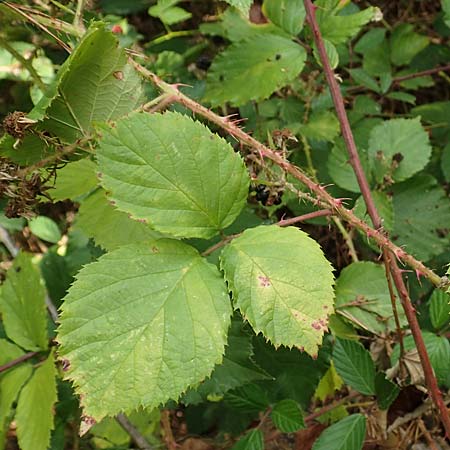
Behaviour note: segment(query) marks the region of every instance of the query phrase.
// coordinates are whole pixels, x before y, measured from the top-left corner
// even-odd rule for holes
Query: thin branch
[[[352,238],[340,219],[336,217],[333,217],[333,220],[343,237],[345,241],[349,251],[349,254],[353,262],[358,262],[359,260]]]
[[[83,21],[83,14],[86,3],[86,0],[77,0],[77,5],[73,23],[74,26],[80,29],[85,29]]]
[[[312,211],[314,212],[309,213],[299,216],[287,219],[280,220],[280,221],[276,223],[274,224],[282,227],[285,226],[289,226],[297,223],[302,222],[316,218],[320,217],[331,216],[334,214],[332,210],[328,209],[323,209],[325,210]]]
[[[0,373],[1,373],[26,361],[32,358],[38,354],[39,352],[34,351],[36,352],[29,352],[11,361],[0,366]]]
[[[0,240],[6,248],[13,258],[17,256],[19,250],[12,239],[8,232],[4,227],[0,225]]]
[[[344,101],[339,87],[328,59],[324,43],[315,15],[315,7],[310,0],[304,0],[307,18],[308,22],[313,33],[314,41],[318,50],[340,125],[342,133],[350,158],[350,163],[356,176],[367,210],[375,229],[381,230],[382,222],[374,202],[366,176],[362,166],[345,109]],[[384,262],[390,266],[394,283],[396,287],[416,345],[419,355],[429,393],[439,411],[447,436],[450,436],[450,416],[443,401],[441,392],[434,374],[415,311],[401,273],[394,256],[383,250]]]
[[[315,412],[305,417],[305,422],[311,422],[326,413],[340,406],[345,404],[350,400],[360,395],[358,392],[354,391],[355,392],[352,392],[348,395],[334,402],[324,406]],[[351,404],[347,406],[349,407],[353,406]]]
[[[352,212],[344,207],[341,199],[334,198],[326,191],[325,187],[316,183],[297,167],[286,160],[280,155],[261,143],[238,127],[230,118],[222,117],[191,99],[179,91],[176,86],[166,83],[157,76],[130,58],[130,63],[143,75],[163,91],[172,94],[174,100],[199,115],[222,128],[241,142],[256,150],[261,156],[269,159],[288,173],[298,180],[316,195],[317,199],[323,202],[352,226],[360,230],[375,241],[380,247],[389,249],[399,259],[421,273],[425,277],[429,279],[435,286],[443,289],[450,286],[450,282],[447,277],[440,277],[420,261],[395,244],[381,231],[371,227]]]
[[[18,51],[6,40],[0,36],[0,46],[4,48],[8,52],[16,59],[17,59],[22,66],[28,71],[31,77],[42,92],[46,92],[46,87],[40,76],[34,67],[31,60],[27,59]]]
[[[289,226],[301,222],[319,217],[334,215],[332,210],[319,210],[299,216],[287,219],[280,220],[280,221],[273,224],[283,227],[284,226]],[[205,250],[205,251],[200,254],[205,257],[228,244],[230,241],[240,236],[243,233],[239,233],[231,235],[225,236],[222,240]]]
[[[115,418],[120,425],[129,435],[138,448],[142,450],[153,450],[153,448],[148,442],[145,438],[135,427],[123,413],[119,413]]]

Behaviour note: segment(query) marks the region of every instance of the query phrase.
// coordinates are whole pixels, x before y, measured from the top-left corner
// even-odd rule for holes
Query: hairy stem
[[[350,158],[350,163],[356,176],[367,210],[375,229],[381,230],[382,222],[373,200],[368,182],[362,166],[345,109],[344,101],[339,87],[328,59],[324,43],[315,15],[315,8],[311,0],[304,0],[307,17],[322,64],[340,124],[342,133]],[[394,283],[398,292],[404,310],[419,354],[427,386],[432,399],[439,411],[447,436],[450,436],[450,416],[444,403],[425,345],[420,327],[409,294],[394,256],[383,250],[384,262],[390,266]]]

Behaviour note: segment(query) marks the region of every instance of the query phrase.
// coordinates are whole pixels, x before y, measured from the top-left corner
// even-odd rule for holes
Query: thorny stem
[[[382,226],[381,219],[375,206],[367,179],[362,166],[345,109],[344,101],[338,84],[328,59],[324,43],[315,15],[315,7],[310,0],[304,0],[307,18],[308,22],[313,33],[314,40],[319,53],[333,101],[341,127],[342,135],[350,157],[350,163],[356,176],[367,210],[375,229],[380,230]],[[450,416],[444,403],[425,345],[420,327],[407,289],[400,270],[394,257],[384,250],[383,255],[385,263],[390,265],[391,273],[409,324],[420,358],[427,386],[432,399],[439,411],[446,433],[450,438]]]
[[[22,363],[23,362],[28,360],[32,358],[38,354],[39,352],[33,351],[35,352],[29,352],[23,355],[0,366],[0,373],[4,372],[5,371]]]
[[[389,249],[397,258],[407,264],[427,278],[437,287],[444,289],[450,285],[450,281],[445,277],[440,277],[421,262],[395,244],[382,232],[371,227],[367,223],[360,219],[350,210],[344,207],[341,199],[337,199],[330,195],[323,186],[316,183],[297,167],[238,127],[233,121],[226,117],[222,117],[178,91],[177,86],[166,83],[157,76],[130,58],[130,63],[144,76],[163,91],[169,93],[173,96],[174,102],[178,102],[195,113],[202,116],[223,129],[242,143],[254,149],[262,156],[270,160],[298,180],[316,195],[317,199],[324,203],[334,211],[352,226],[360,230],[375,241],[380,247]]]

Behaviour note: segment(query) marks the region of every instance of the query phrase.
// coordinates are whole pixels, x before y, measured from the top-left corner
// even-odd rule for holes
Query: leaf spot
[[[113,75],[116,79],[120,80],[123,80],[124,79],[124,75],[122,71],[115,71],[114,73],[113,71]]]
[[[271,286],[270,279],[268,277],[264,276],[258,276],[258,278],[260,286],[264,287],[268,287]]]

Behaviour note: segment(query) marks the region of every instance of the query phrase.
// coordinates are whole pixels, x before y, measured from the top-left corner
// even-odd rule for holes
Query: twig
[[[138,448],[142,450],[153,450],[153,448],[148,442],[142,434],[136,428],[123,413],[119,413],[115,418],[116,420],[121,426],[129,435]]]
[[[350,158],[350,163],[356,176],[367,210],[375,229],[381,230],[382,223],[371,194],[370,188],[361,163],[345,109],[344,101],[339,87],[328,59],[324,43],[315,15],[315,8],[311,0],[304,0],[307,18],[308,22],[313,33],[315,43],[318,50],[335,108],[341,128],[342,133]],[[443,401],[425,345],[420,327],[414,309],[399,268],[394,257],[386,251],[382,251],[385,263],[390,265],[391,273],[409,324],[419,355],[429,393],[439,411],[447,436],[450,436],[450,416]]]
[[[339,400],[324,406],[317,411],[305,417],[305,422],[311,422],[317,418],[330,411],[346,403],[350,400],[360,395],[358,392],[354,391]]]
[[[349,232],[345,229],[345,227],[340,219],[336,217],[333,217],[333,220],[342,235],[343,236],[349,251],[350,256],[353,262],[358,262],[359,260],[354,244]]]
[[[130,63],[142,74],[163,91],[172,94],[175,101],[220,127],[243,143],[256,150],[262,156],[270,160],[299,181],[315,194],[317,198],[333,210],[352,226],[360,230],[375,241],[380,247],[389,249],[398,258],[419,272],[436,286],[442,289],[450,286],[450,282],[447,277],[440,277],[421,262],[396,245],[382,232],[371,227],[352,212],[344,207],[341,199],[337,199],[331,196],[324,187],[316,183],[312,180],[296,166],[287,161],[280,155],[261,143],[238,127],[233,121],[226,117],[222,117],[191,99],[179,91],[176,86],[166,83],[157,76],[130,58]]]
[[[32,64],[32,60],[28,60],[7,41],[0,36],[0,46],[4,48],[8,52],[16,59],[17,59],[22,66],[27,70],[34,81],[41,91],[44,92],[46,91],[46,87],[40,76]]]
[[[319,210],[299,216],[292,218],[280,220],[279,222],[274,223],[274,225],[282,226],[288,226],[318,217],[329,216],[333,214],[333,211],[329,210]],[[232,240],[237,237],[238,237],[243,233],[238,233],[231,235],[225,236],[222,240],[205,250],[205,251],[200,254],[205,257],[209,255],[220,248],[226,245]]]
[[[325,210],[312,211],[314,212],[309,213],[299,216],[287,219],[280,220],[280,221],[276,223],[274,224],[282,227],[285,226],[289,226],[297,223],[302,222],[316,218],[320,217],[331,216],[334,214],[332,210],[328,209],[323,209]]]
[[[176,450],[177,446],[171,427],[170,420],[170,411],[166,409],[161,412],[161,422],[164,433],[164,439],[169,450]]]
[[[58,322],[59,315],[58,314],[57,308],[55,306],[48,293],[46,293],[45,296],[45,301],[49,316],[55,324]]]
[[[85,29],[83,21],[83,12],[85,7],[86,1],[87,0],[78,0],[75,14],[74,18],[73,23],[74,26],[84,30]]]
[[[29,352],[11,361],[0,366],[0,373],[4,372],[5,371],[22,363],[23,362],[28,360],[32,358],[38,354],[39,352],[33,351],[35,352]]]
[[[425,437],[426,441],[428,442],[429,448],[431,450],[439,450],[439,448],[437,444],[426,427],[422,419],[418,419],[418,425],[420,429]]]
[[[19,251],[9,234],[7,230],[2,226],[0,224],[0,240],[9,252],[13,258],[16,257]]]
[[[20,6],[9,2],[4,2],[5,5],[23,17],[28,21],[32,23],[41,29],[54,38],[59,45],[64,48],[70,55],[71,51],[70,47],[65,44],[60,38],[50,31],[47,27],[40,23],[33,17],[23,11]]]
[[[427,76],[442,72],[450,71],[450,64],[445,65],[437,67],[405,75],[392,78],[392,84],[399,83],[409,80],[425,76]],[[352,93],[356,91],[364,90],[368,89],[362,85],[352,86],[346,89],[346,93]]]

